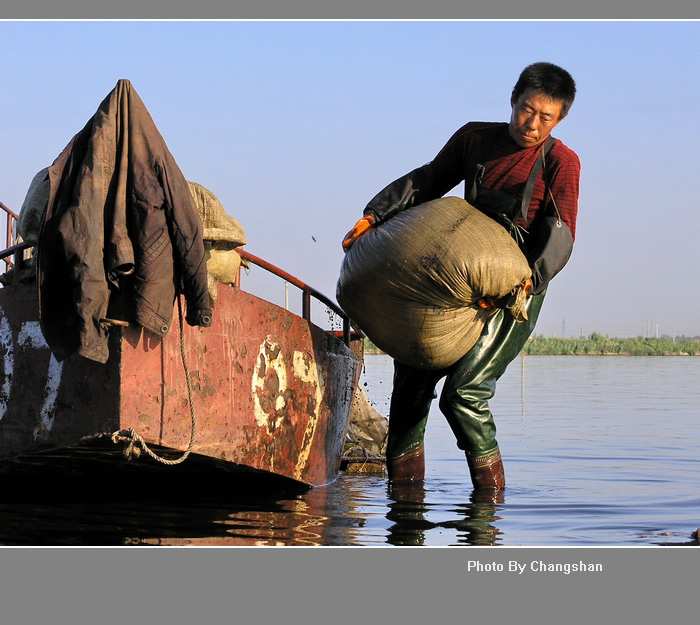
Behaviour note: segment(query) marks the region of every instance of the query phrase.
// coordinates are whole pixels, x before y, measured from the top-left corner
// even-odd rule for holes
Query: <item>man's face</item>
[[[527,89],[515,101],[511,101],[512,113],[509,125],[509,133],[512,139],[520,146],[525,148],[535,146],[545,141],[552,131],[561,120],[561,114],[563,105],[561,101],[552,99],[540,92],[532,89]]]

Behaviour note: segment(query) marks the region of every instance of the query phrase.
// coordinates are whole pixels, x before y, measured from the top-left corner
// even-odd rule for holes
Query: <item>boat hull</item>
[[[109,340],[110,357],[104,365],[74,355],[58,363],[46,345],[39,327],[35,286],[19,284],[0,289],[0,458],[9,458],[106,439],[110,441],[113,433],[131,430],[170,462],[191,447],[192,454],[239,466],[283,476],[311,486],[327,484],[337,478],[354,390],[360,374],[360,360],[340,339],[292,313],[235,287],[219,286],[213,324],[208,329],[183,325],[182,343],[176,315],[172,330],[163,340],[137,326],[112,328]],[[186,369],[191,383],[188,391]]]

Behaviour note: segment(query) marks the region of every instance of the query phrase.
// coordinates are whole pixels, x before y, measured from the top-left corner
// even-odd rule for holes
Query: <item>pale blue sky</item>
[[[700,138],[699,22],[500,21],[434,22],[87,22],[0,22],[2,97],[0,101],[0,201],[18,211],[34,173],[52,162],[120,78],[129,78],[145,103],[185,176],[210,188],[247,231],[249,251],[276,264],[333,298],[342,255],[340,239],[360,216],[367,201],[388,182],[431,159],[457,127],[470,120],[508,120],[510,91],[521,69],[532,61],[548,60],[569,69],[578,84],[578,95],[571,112],[553,133],[578,153],[583,164],[577,242],[570,263],[552,283],[536,333],[575,335],[596,331],[619,337],[646,333],[700,335],[697,238],[700,231],[700,197],[695,188]],[[256,282],[261,294],[280,298],[284,288]],[[244,283],[259,279],[255,271]]]

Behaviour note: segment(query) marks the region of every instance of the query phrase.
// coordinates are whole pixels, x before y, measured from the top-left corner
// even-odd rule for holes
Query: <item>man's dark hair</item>
[[[521,73],[513,89],[511,100],[514,103],[526,89],[532,89],[540,92],[552,99],[562,102],[561,118],[566,116],[574,100],[576,92],[576,85],[571,75],[564,69],[554,64],[546,62],[537,62],[526,67]]]

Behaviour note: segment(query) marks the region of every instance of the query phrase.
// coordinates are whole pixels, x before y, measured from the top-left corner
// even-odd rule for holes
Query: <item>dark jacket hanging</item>
[[[109,356],[105,318],[121,316],[163,337],[170,330],[176,293],[183,292],[187,302],[187,323],[206,327],[212,322],[201,222],[186,181],[142,101],[128,80],[120,80],[82,130],[77,133],[49,169],[50,195],[38,242],[39,260],[37,270],[40,322],[47,343],[59,361],[74,353],[104,363]]]

